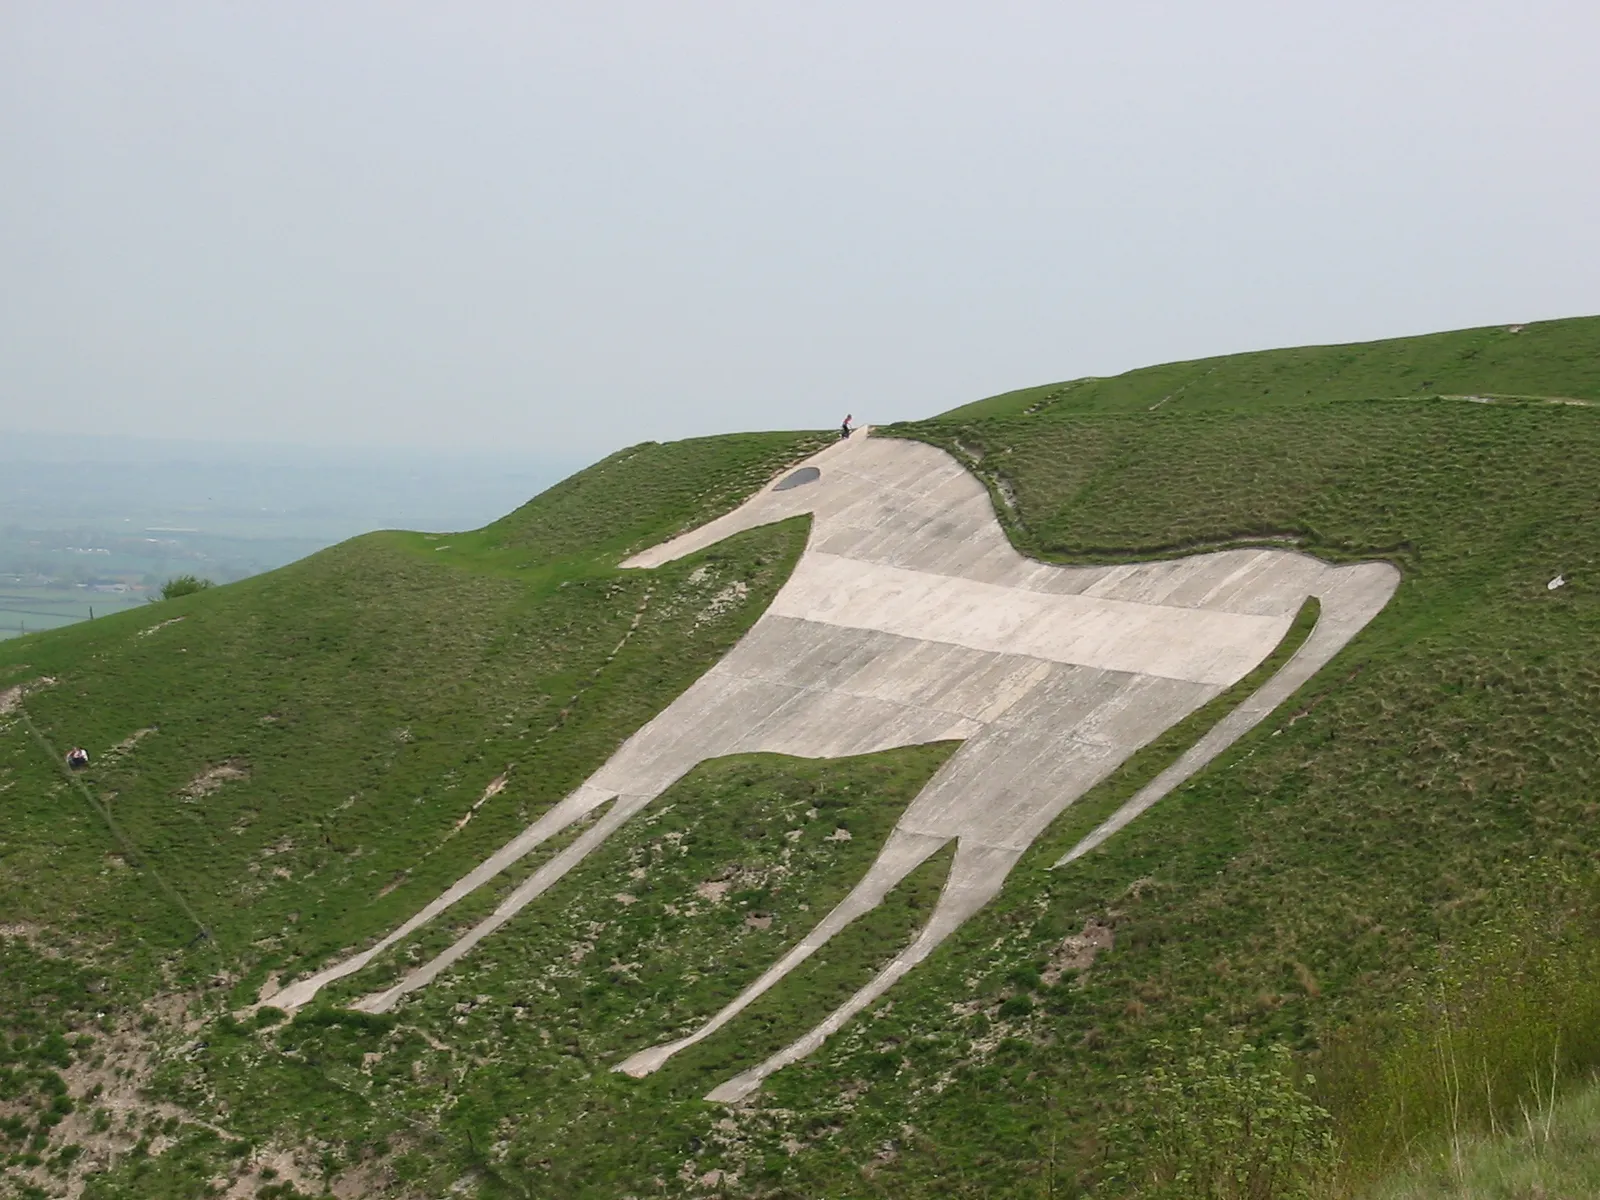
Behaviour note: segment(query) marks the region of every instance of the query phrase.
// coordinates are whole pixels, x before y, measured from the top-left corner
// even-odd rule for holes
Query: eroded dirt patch
[[[49,1196],[77,1200],[93,1177],[141,1156],[159,1157],[177,1146],[197,1128],[208,1130],[241,1152],[220,1157],[207,1194],[249,1199],[276,1185],[290,1184],[301,1195],[322,1195],[329,1186],[335,1196],[354,1197],[398,1194],[377,1164],[357,1164],[329,1180],[319,1158],[318,1147],[271,1141],[250,1146],[231,1128],[228,1104],[215,1100],[199,1112],[161,1098],[151,1089],[164,1062],[204,1047],[207,1027],[202,991],[160,993],[134,1008],[93,1013],[87,1025],[64,1033],[74,1061],[58,1069],[63,1103],[44,1143],[37,1145],[37,1163],[14,1162],[5,1178]],[[21,1116],[31,1124],[39,1117],[38,1101],[0,1101],[0,1119]],[[226,975],[213,982],[220,987],[232,982]]]
[[[505,770],[489,782],[481,796],[454,825],[450,836],[464,828],[482,806],[503,791],[507,786],[512,768],[508,766]]]
[[[111,755],[119,755],[133,750],[142,739],[159,731],[153,726],[137,730],[126,738],[112,747],[106,754]]]
[[[0,717],[6,716],[20,709],[23,701],[31,692],[54,685],[57,681],[51,677],[40,677],[39,679],[11,686],[0,690]]]
[[[1095,916],[1087,920],[1081,933],[1068,935],[1052,953],[1048,966],[1041,974],[1043,982],[1054,987],[1066,973],[1081,974],[1089,970],[1098,954],[1114,946],[1114,929]]]
[[[135,636],[140,637],[146,637],[165,627],[178,623],[186,619],[183,615],[163,621],[139,631]]]
[[[215,793],[229,782],[250,778],[250,768],[243,759],[231,759],[207,769],[199,774],[180,790],[179,795],[187,800],[193,801]]]

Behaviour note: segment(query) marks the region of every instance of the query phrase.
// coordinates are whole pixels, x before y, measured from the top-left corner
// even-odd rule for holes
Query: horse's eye
[[[787,476],[775,485],[772,490],[776,492],[790,489],[814,482],[820,478],[821,473],[819,469],[813,466],[807,466],[798,469]]]

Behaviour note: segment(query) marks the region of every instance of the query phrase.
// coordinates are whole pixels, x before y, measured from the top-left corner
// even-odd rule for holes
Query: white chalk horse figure
[[[1335,567],[1296,552],[1251,548],[1131,565],[1067,569],[1027,560],[1009,545],[983,486],[946,452],[918,443],[858,434],[817,454],[730,513],[623,563],[649,569],[712,545],[731,534],[799,514],[814,516],[808,547],[771,606],[730,653],[631,738],[590,778],[517,837],[376,945],[269,997],[272,1004],[297,1008],[333,979],[348,975],[569,825],[609,804],[588,828],[452,947],[356,1006],[377,1013],[424,986],[551,885],[694,766],[715,757],[752,751],[835,758],[947,739],[964,741],[904,812],[864,879],[806,937],[690,1036],[639,1052],[616,1068],[639,1077],[720,1028],[953,839],[956,852],[934,913],[914,941],[851,998],[798,1041],[710,1092],[708,1099],[735,1102],[750,1094],[768,1074],[808,1054],[911,969],[994,895],[1027,847],[1063,810],[1139,748],[1247,674],[1278,645],[1307,596],[1321,601],[1318,623],[1293,658],[1185,754],[1056,864],[1060,866],[1099,844],[1265,717],[1322,666],[1389,601],[1400,576],[1385,562]]]

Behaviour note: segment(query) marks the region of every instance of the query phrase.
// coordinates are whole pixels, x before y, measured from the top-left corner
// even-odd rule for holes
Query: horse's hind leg
[[[426,985],[470,951],[475,945],[498,929],[571,870],[627,820],[648,805],[654,795],[630,796],[617,796],[609,810],[558,854],[510,893],[492,913],[431,960],[409,972],[391,988],[362,997],[351,1006],[357,1009],[374,1013],[386,1012],[403,996]]]
[[[961,841],[932,917],[914,941],[847,1001],[805,1035],[755,1067],[745,1071],[708,1093],[706,1100],[735,1104],[754,1092],[768,1075],[812,1053],[830,1036],[889,989],[901,977],[926,958],[949,935],[996,895],[1022,851],[1003,847],[989,847]]]
[[[553,836],[613,799],[614,793],[603,791],[585,783],[373,946],[301,980],[264,999],[279,1007],[291,1010],[307,1004],[326,985],[362,969],[374,958],[516,862]]]
[[[290,1009],[308,1003],[322,986],[353,973],[537,848],[608,803],[612,806],[570,846],[526,881],[489,917],[438,958],[412,972],[394,988],[364,997],[357,1006],[383,1012],[402,994],[426,983],[563,875],[632,814],[638,812],[700,761],[728,753],[744,730],[792,698],[793,690],[726,678],[714,667],[671,705],[627,740],[607,762],[577,789],[374,946],[263,999]]]
[[[636,1077],[647,1075],[662,1066],[671,1056],[714,1033],[859,916],[877,906],[896,885],[950,840],[947,836],[911,833],[895,828],[877,858],[857,886],[798,943],[733,1000],[689,1036],[636,1053],[614,1069]]]

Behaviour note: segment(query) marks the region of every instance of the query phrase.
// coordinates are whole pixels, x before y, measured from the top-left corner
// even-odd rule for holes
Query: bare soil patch
[[[249,778],[250,772],[249,764],[240,759],[231,759],[203,771],[180,790],[180,796],[187,800],[197,800],[214,793],[231,781]]]
[[[1089,970],[1100,951],[1111,949],[1114,943],[1114,932],[1112,926],[1102,923],[1098,918],[1092,917],[1087,920],[1081,933],[1070,935],[1063,940],[1052,954],[1048,965],[1041,975],[1043,981],[1053,987],[1066,973],[1080,974]]]

